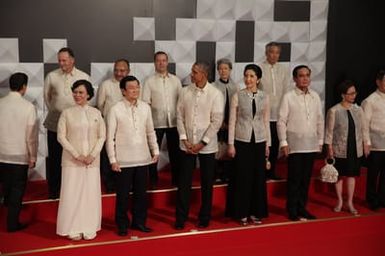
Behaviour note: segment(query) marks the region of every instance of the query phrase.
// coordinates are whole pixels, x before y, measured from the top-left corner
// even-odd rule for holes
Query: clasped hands
[[[198,144],[193,144],[191,143],[187,140],[183,140],[184,145],[185,145],[187,155],[188,154],[193,154],[195,155],[199,153],[201,149],[205,146],[202,142],[196,143]]]
[[[95,159],[96,158],[90,155],[87,156],[81,155],[77,157],[76,160],[88,166],[88,165],[92,164],[92,163]]]

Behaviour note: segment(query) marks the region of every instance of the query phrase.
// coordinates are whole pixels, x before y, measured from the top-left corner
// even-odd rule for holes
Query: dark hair
[[[263,78],[262,77],[262,70],[258,65],[254,64],[249,64],[245,66],[243,74],[245,75],[245,74],[247,70],[251,70],[254,71],[254,72],[258,78],[259,79]]]
[[[168,60],[168,54],[166,52],[162,51],[157,51],[156,53],[155,51],[154,57],[154,61],[155,61],[158,55],[165,55]]]
[[[309,69],[308,70],[311,74],[311,69],[306,65],[299,65],[294,68],[292,73],[293,77],[297,77],[298,73],[298,69],[299,70],[303,68]]]
[[[68,47],[65,47],[61,48],[58,52],[58,53],[67,52],[69,55],[70,56],[73,58],[75,58],[75,57],[74,53],[72,49]]]
[[[140,85],[140,83],[138,79],[134,76],[129,75],[129,76],[124,77],[120,82],[120,89],[121,89],[125,90],[126,88],[126,83],[132,81],[137,81],[138,85]]]
[[[275,47],[279,48],[280,51],[281,49],[282,48],[280,44],[276,42],[268,42],[270,43],[266,44],[265,49],[266,53],[271,47]]]
[[[24,73],[19,72],[12,74],[9,79],[9,84],[11,92],[12,91],[20,91],[24,85],[27,85],[28,81],[28,76]]]
[[[349,80],[344,80],[343,82],[338,85],[337,89],[339,94],[346,94],[349,88],[354,87],[355,87],[355,85],[353,81]]]
[[[124,62],[127,66],[129,70],[130,68],[130,64],[128,60],[123,58],[116,60],[114,63],[115,66],[117,63]]]
[[[376,76],[376,80],[383,80],[385,76],[385,70],[380,70],[377,74]]]
[[[89,96],[87,100],[91,100],[94,95],[94,89],[91,83],[87,80],[81,79],[83,80],[79,80],[75,81],[71,88],[71,89],[73,93],[75,89],[82,85],[84,86]]]

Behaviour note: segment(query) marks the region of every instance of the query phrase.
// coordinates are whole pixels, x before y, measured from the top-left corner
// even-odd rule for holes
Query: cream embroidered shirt
[[[323,145],[324,135],[324,119],[322,111],[321,101],[319,95],[314,90],[310,89],[305,93],[296,87],[288,92],[283,96],[278,115],[277,130],[280,143],[280,147],[285,146],[289,146],[289,153],[297,153],[320,152],[320,145]]]
[[[367,97],[362,103],[362,107],[364,111],[369,127],[369,131],[370,137],[369,145],[371,145],[371,151],[385,151],[385,93],[380,92],[377,88],[377,90]]]
[[[154,155],[159,155],[159,151],[152,119],[150,106],[146,103],[138,99],[135,105],[124,99],[112,106],[108,115],[107,128],[107,138],[106,147],[110,163],[118,163],[122,168],[127,167],[142,166],[150,164]]]
[[[48,112],[47,116],[44,122],[44,126],[49,130],[55,132],[57,131],[57,125],[60,115],[63,110],[67,108],[75,105],[72,94],[71,88],[74,82],[81,79],[89,80],[89,75],[78,69],[74,67],[70,73],[64,73],[61,69],[57,69],[49,73],[46,77],[44,83],[44,99]]]
[[[224,100],[221,92],[211,84],[207,82],[205,86],[201,89],[194,84],[182,88],[177,105],[177,127],[180,138],[180,147],[184,152],[186,149],[182,140],[188,140],[191,144],[196,144],[202,141],[208,144],[199,152],[202,153],[213,153],[218,150],[217,139],[217,133],[222,124],[224,107]]]
[[[288,69],[283,65],[279,63],[272,65],[265,60],[260,66],[262,70],[262,76],[259,89],[261,89],[266,92],[269,96],[270,102],[270,121],[276,122],[278,119],[278,114],[279,106],[281,102],[283,95],[289,90],[290,86],[290,78]]]
[[[151,107],[152,114],[154,126],[156,128],[169,128],[176,127],[176,107],[178,99],[178,96],[182,87],[180,80],[174,75],[167,73],[167,75],[162,75],[156,72],[155,74],[147,78],[143,86],[141,97],[143,101],[148,103]]]
[[[36,112],[34,105],[22,97],[21,93],[12,91],[8,94],[0,99],[0,162],[15,164],[27,164],[31,161],[36,161],[37,157],[38,139],[38,124]]]
[[[123,98],[121,89],[120,88],[120,83],[115,78],[111,78],[104,81],[102,83],[98,88],[96,101],[97,107],[102,113],[104,118],[106,118],[109,111],[111,107],[121,100]]]

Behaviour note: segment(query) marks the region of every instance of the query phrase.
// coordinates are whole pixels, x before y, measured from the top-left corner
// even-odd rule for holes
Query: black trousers
[[[266,173],[267,178],[272,178],[276,176],[276,172],[275,174],[276,169],[276,165],[279,152],[279,141],[277,131],[277,122],[270,122],[271,142],[270,152],[269,156],[269,160],[271,164],[271,166],[270,170],[267,170]]]
[[[159,128],[155,129],[157,140],[158,145],[160,149],[164,135],[166,135],[168,152],[171,168],[171,181],[175,186],[178,179],[177,176],[179,172],[180,166],[180,158],[179,139],[179,135],[176,128]],[[149,174],[151,183],[156,184],[158,180],[157,163],[150,165],[150,170]]]
[[[46,178],[48,183],[49,197],[54,199],[59,197],[60,193],[61,181],[61,177],[62,171],[61,166],[62,152],[63,150],[61,144],[57,140],[57,133],[52,131],[47,130],[47,137],[48,155],[46,173]]]
[[[265,166],[265,151],[266,143],[264,142],[260,143],[235,141],[236,156],[235,157],[235,171],[234,200],[234,218],[239,219],[251,216],[254,216],[258,218],[263,218],[268,216],[267,193],[266,187]]]
[[[313,166],[314,160],[317,153],[295,153],[289,154],[288,161],[288,169],[287,192],[287,201],[286,205],[288,213],[295,216],[302,214],[306,210],[306,206],[308,197],[308,192]]]
[[[100,156],[100,169],[101,177],[107,191],[107,192],[111,192],[115,190],[115,177],[116,173],[113,171],[112,171],[110,163],[108,157],[105,145],[104,145],[101,151]]]
[[[370,206],[374,206],[385,205],[385,151],[371,151],[368,160],[367,184],[366,185],[366,200]]]
[[[9,231],[17,229],[19,222],[19,216],[21,211],[22,205],[22,199],[24,194],[27,181],[28,173],[28,165],[13,164],[5,163],[0,163],[0,179],[3,183],[4,203],[8,207],[7,222],[7,230]]]
[[[187,154],[183,151],[181,152],[182,156],[181,171],[178,176],[179,178],[177,194],[176,211],[176,222],[183,223],[188,219],[191,190],[193,171],[196,166],[196,160],[198,156],[200,162],[201,194],[201,206],[198,218],[203,222],[209,222],[211,218],[212,201],[213,189],[213,181],[215,169],[216,162],[214,153],[210,154],[201,154],[195,155]]]
[[[138,167],[134,167],[122,168],[121,172],[118,172],[116,176],[116,193],[115,216],[115,221],[119,229],[125,229],[129,228],[130,222],[129,218],[127,213],[129,205],[129,195],[130,191],[133,191],[132,209],[132,224],[141,225],[145,225],[146,220],[147,216],[147,199],[146,195],[147,181],[148,166],[140,166]]]

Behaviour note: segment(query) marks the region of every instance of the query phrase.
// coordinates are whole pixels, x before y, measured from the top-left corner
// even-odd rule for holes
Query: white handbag
[[[320,171],[321,176],[320,177],[321,181],[329,183],[336,183],[338,180],[338,172],[334,166],[335,162],[335,158],[331,158],[332,162],[330,163],[329,164],[328,159],[325,159],[325,166],[322,167]]]

